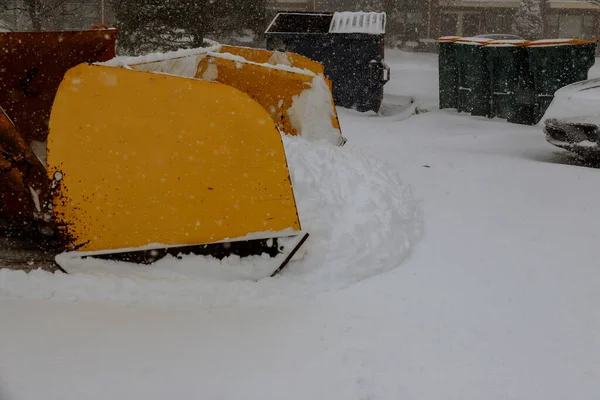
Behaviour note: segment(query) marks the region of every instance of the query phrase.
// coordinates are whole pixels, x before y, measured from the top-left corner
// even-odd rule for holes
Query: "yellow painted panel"
[[[248,61],[261,64],[270,63],[274,65],[279,65],[279,59],[275,56],[275,51],[262,49],[225,45],[221,47],[220,52],[240,56]],[[317,75],[321,75],[327,84],[331,93],[332,91],[332,81],[325,76],[325,70],[324,65],[307,57],[291,52],[286,52],[281,54],[287,59],[285,61],[292,67],[302,69],[306,69]],[[289,134],[296,134],[295,129],[289,128],[287,114],[288,109],[281,110],[276,106],[276,112],[270,112],[275,121],[279,121],[279,128],[286,132],[286,129],[290,129]],[[331,119],[331,123],[334,128],[341,131],[333,97],[331,96],[330,103],[332,107],[333,116]],[[264,80],[264,68],[257,68],[255,66],[249,78],[256,81],[256,77]],[[286,80],[293,79],[293,74],[283,74],[284,79],[278,79],[285,86]],[[272,111],[272,103],[266,104],[261,103],[270,111]],[[246,89],[256,88],[256,85],[246,84]],[[246,92],[254,96],[256,98],[256,92]],[[222,63],[230,67],[231,63]],[[228,84],[224,79],[219,81]],[[288,100],[285,104],[292,104]],[[206,68],[206,59],[203,68]],[[264,96],[266,100],[269,96]],[[323,105],[326,107],[330,105]]]
[[[270,60],[274,53],[274,52],[269,50],[257,48],[253,48],[238,46],[223,45],[219,48],[221,53],[228,53],[234,55],[240,56],[249,61],[257,63],[266,63]]]
[[[291,115],[294,99],[302,94],[302,92],[311,88],[314,76],[275,68],[271,68],[256,64],[242,62],[226,58],[222,58],[216,55],[212,55],[200,60],[197,76],[200,79],[213,79],[218,82],[234,87],[248,94],[268,111],[278,127],[283,132],[290,135],[297,135],[298,133],[291,120]],[[341,133],[333,98],[329,98],[329,104],[323,104],[319,107],[330,107],[333,114],[329,124]]]
[[[198,78],[213,77],[211,73],[204,74],[210,68],[218,68],[214,77],[216,81],[238,89],[248,94],[268,111],[279,128],[284,132],[291,135],[299,134],[291,123],[288,111],[292,106],[294,97],[300,95],[303,90],[310,88],[313,79],[312,75],[296,73],[274,68],[266,68],[256,64],[244,63],[226,58],[211,56],[200,61],[198,72]]]
[[[274,57],[275,51],[263,49],[224,45],[221,48],[220,52],[227,53],[240,56],[251,62],[260,63],[267,63]],[[286,52],[284,53],[290,64],[290,66],[302,69],[307,69],[316,74],[324,74],[324,66],[320,63],[299,54],[290,52]]]
[[[47,161],[49,177],[61,172],[60,191],[53,197],[53,210],[58,223],[68,224],[66,233],[82,251],[92,251],[136,247],[154,243],[169,245],[197,244],[244,236],[250,233],[300,228],[293,192],[281,137],[268,113],[247,95],[232,87],[216,83],[112,67],[82,64],[68,71],[58,91],[51,114]]]

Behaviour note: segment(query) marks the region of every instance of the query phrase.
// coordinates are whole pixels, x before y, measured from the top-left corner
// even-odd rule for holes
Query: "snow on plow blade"
[[[279,52],[263,49],[243,47],[224,45],[220,47],[220,53],[228,53],[233,55],[242,57],[248,61],[261,64],[279,64],[292,66],[301,69],[306,69],[316,74],[325,74],[324,65],[299,54],[287,52]],[[329,79],[325,78],[329,86],[331,87],[332,83]]]
[[[42,141],[46,139],[51,107],[60,82],[68,69],[80,63],[107,61],[115,56],[115,49],[117,30],[113,29],[100,30],[47,32],[0,32],[0,47],[2,51],[0,62],[0,91],[3,95],[0,99],[0,105],[27,141],[32,139]]]
[[[196,49],[194,54],[190,52],[166,54],[156,60],[149,57],[139,57],[112,60],[104,65],[125,66],[140,71],[157,72],[222,83],[247,93],[267,110],[280,131],[290,135],[301,135],[313,140],[325,140],[337,145],[343,145],[346,141],[341,132],[338,118],[331,90],[331,82],[324,76],[324,66],[298,54],[276,52],[260,49],[229,46],[216,46],[209,49]],[[236,112],[236,103],[230,100],[225,106],[230,108],[231,112]]]
[[[57,93],[51,113],[47,155],[48,176],[52,179],[52,210],[58,233],[72,254],[149,264],[168,254],[203,254],[224,257],[230,254],[242,256],[268,254],[278,259],[269,272],[275,272],[287,263],[306,238],[301,228],[281,136],[267,111],[248,95],[232,86],[183,77],[97,65],[80,64],[67,72]]]

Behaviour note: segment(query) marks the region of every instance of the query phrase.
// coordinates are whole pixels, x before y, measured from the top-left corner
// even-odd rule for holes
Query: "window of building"
[[[556,37],[565,38],[592,39],[596,38],[595,29],[595,16],[591,15],[579,15],[565,14],[563,15],[557,15],[553,16],[555,19],[551,21],[548,19],[553,25],[549,32],[556,33]]]
[[[407,0],[405,1],[396,1],[392,8],[393,12],[388,13],[388,20],[391,24],[391,16],[394,15],[398,22],[397,23],[402,24],[398,31],[401,32],[403,37],[409,40],[415,40],[428,37],[429,32],[428,25],[430,21],[430,12],[431,0]]]
[[[388,17],[388,22],[386,28],[388,32],[392,35],[405,36],[406,18],[406,12],[395,12],[387,15],[387,19]]]
[[[463,13],[462,28],[462,36],[474,36],[480,33],[480,13]]]
[[[422,12],[416,11],[418,12],[407,12],[406,17],[406,37],[409,38],[418,39],[426,36],[426,19]]]
[[[458,35],[458,21],[459,13],[442,13],[440,16],[440,32],[441,36],[451,36]]]
[[[513,19],[511,15],[506,13],[499,13],[487,11],[484,16],[485,20],[485,33],[497,33],[501,34],[512,33],[512,21]]]
[[[595,39],[596,35],[595,28],[595,16],[589,15],[585,15],[583,18],[583,33],[582,38],[587,39]]]
[[[559,17],[559,27],[558,31],[561,38],[576,38],[582,36],[583,26],[583,16],[579,15],[564,15]]]
[[[441,36],[451,36],[455,35],[460,36],[473,36],[481,33],[480,28],[481,14],[477,12],[447,12],[445,13],[441,13],[440,18],[440,32]]]
[[[545,21],[546,27],[545,26],[546,31],[545,35],[548,37],[558,37],[559,23],[559,18],[558,14],[548,14]]]

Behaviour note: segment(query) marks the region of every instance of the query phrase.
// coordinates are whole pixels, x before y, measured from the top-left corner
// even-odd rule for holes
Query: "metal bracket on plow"
[[[99,259],[149,265],[169,255],[180,258],[185,255],[206,256],[211,256],[220,260],[232,255],[243,257],[252,256],[258,256],[266,253],[272,258],[282,254],[287,254],[284,260],[270,276],[274,277],[284,269],[308,238],[310,234],[303,232],[297,235],[292,235],[269,238],[238,240],[197,245],[180,246],[124,251],[94,253],[85,253],[80,257],[84,259],[89,257]],[[291,239],[292,249],[280,243],[281,239]]]
[[[297,244],[288,255],[286,258],[278,268],[278,269],[274,271],[271,275],[271,278],[275,276],[279,273],[286,267],[289,262],[308,238],[309,234],[310,233],[305,233]]]

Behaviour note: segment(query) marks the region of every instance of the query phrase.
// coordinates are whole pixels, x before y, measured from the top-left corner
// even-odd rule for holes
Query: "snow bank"
[[[205,257],[165,258],[153,266],[136,266],[101,260],[83,260],[78,273],[67,275],[60,273],[53,274],[39,270],[28,275],[20,271],[0,270],[0,295],[21,298],[50,298],[62,301],[113,301],[118,303],[191,304],[209,306],[223,306],[243,302],[291,301],[312,298],[318,293],[341,289],[360,281],[398,267],[406,257],[412,245],[421,235],[421,212],[410,191],[393,170],[386,165],[372,160],[348,147],[337,147],[296,137],[283,136],[303,230],[312,234],[304,246],[303,258],[289,264],[280,277],[262,279],[258,282],[232,279],[232,270],[245,268],[249,277],[260,270],[260,257],[242,261],[234,257],[220,261]]]
[[[317,146],[307,141],[291,137],[284,137],[295,192],[298,199],[298,207],[303,229],[309,231],[314,237],[303,262],[288,271],[287,276],[301,277],[315,284],[327,282],[328,288],[340,288],[372,276],[383,273],[397,266],[406,256],[411,246],[421,235],[421,212],[410,191],[392,167],[346,147]]]

